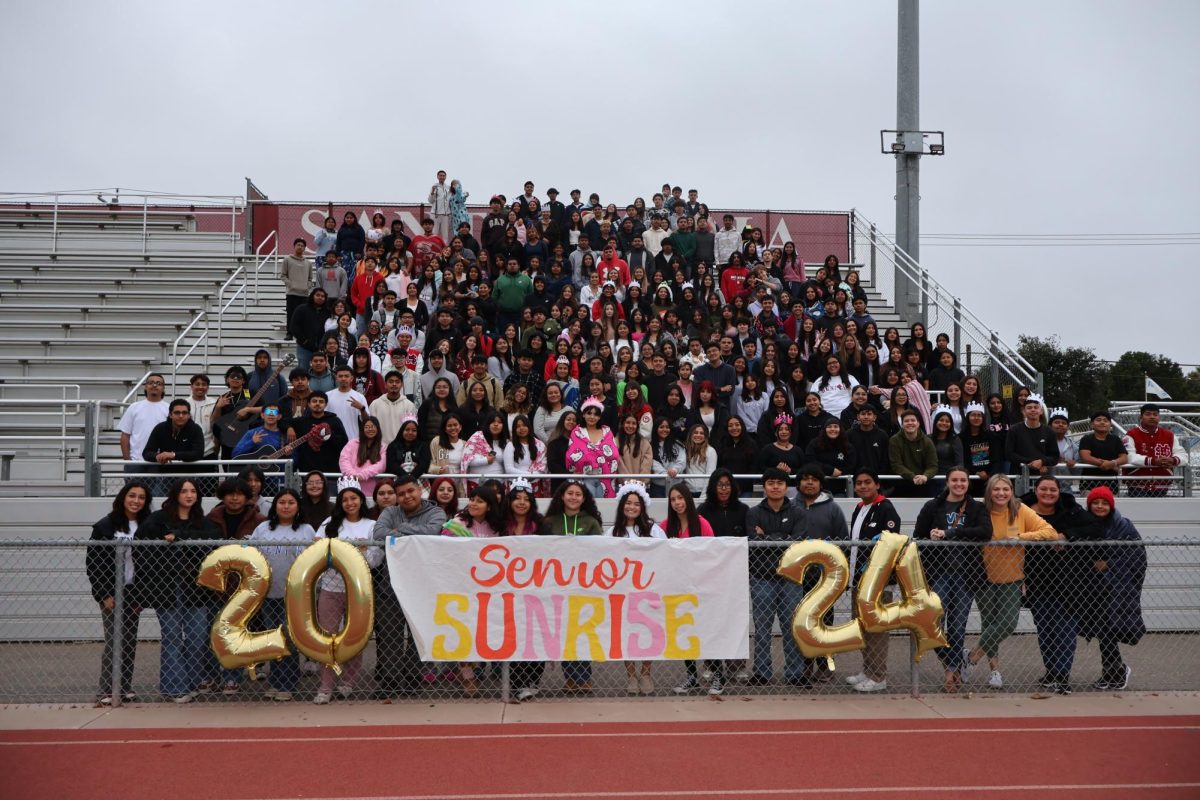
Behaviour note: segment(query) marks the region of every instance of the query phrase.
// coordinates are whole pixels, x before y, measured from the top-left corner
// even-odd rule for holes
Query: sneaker
[[[101,697],[96,700],[96,706],[111,706],[113,702],[113,699],[111,695],[107,695]]]
[[[650,675],[651,674],[643,674],[639,680],[640,688],[642,695],[651,695],[655,693],[655,685]]]
[[[331,694],[323,691],[317,693],[313,699],[313,703],[319,705],[329,704],[331,700]]]
[[[868,679],[865,673],[861,672],[857,674],[848,676],[845,679],[846,683],[852,685],[856,685]]]
[[[288,691],[275,691],[272,696],[272,700],[276,702],[290,702],[293,698],[292,693]]]
[[[700,687],[694,675],[688,675],[681,683],[673,688],[673,692],[678,695],[682,695],[689,694],[695,691]]]
[[[712,680],[713,676],[713,672],[709,669],[705,669],[700,675],[699,680],[703,683],[707,683]]]
[[[1091,685],[1091,688],[1098,691],[1105,691],[1111,689],[1112,685],[1112,681],[1106,677],[1102,677]]]
[[[640,687],[638,679],[636,676],[629,676],[627,682],[627,693],[630,695],[637,695],[640,691]]]
[[[993,689],[1001,689],[1005,685],[1001,673],[997,670],[993,670],[989,676],[988,683],[989,687]]]
[[[223,686],[221,693],[224,695],[229,696],[238,694],[240,690],[240,684],[234,681],[228,681]]]
[[[177,704],[184,704],[191,703],[194,699],[194,695],[191,693],[186,693],[172,698],[173,702]]]
[[[1062,681],[1055,684],[1052,690],[1055,694],[1066,696],[1070,696],[1073,692],[1072,687],[1068,681]]]
[[[127,691],[122,694],[122,698],[123,702],[128,703],[137,702],[138,698],[137,694],[131,691]]]
[[[739,669],[735,676],[735,680],[742,682],[748,681],[750,677],[750,673],[748,668],[744,667]]]
[[[539,694],[539,689],[535,687],[526,687],[519,690],[517,694],[517,699],[520,703],[534,698]]]
[[[339,696],[343,699],[350,699],[353,693],[353,688],[350,686],[340,685],[337,690]]]
[[[852,685],[856,691],[868,693],[885,691],[887,688],[887,680],[875,681],[868,678],[863,678],[865,679]]]
[[[204,681],[197,686],[195,690],[195,694],[207,694],[213,692],[214,683],[210,681]]]
[[[1039,686],[1048,690],[1052,690],[1056,688],[1059,683],[1060,682],[1048,673],[1044,673],[1038,680],[1038,684]]]
[[[708,694],[711,696],[719,696],[723,694],[723,681],[721,677],[713,674],[709,683]]]
[[[1124,690],[1128,685],[1131,674],[1131,666],[1125,665],[1122,672],[1109,682],[1109,690]]]

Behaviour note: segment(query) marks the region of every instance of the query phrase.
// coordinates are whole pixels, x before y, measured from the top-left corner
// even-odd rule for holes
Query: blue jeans
[[[156,609],[161,631],[160,677],[159,681],[160,691],[163,695],[174,696],[184,695],[196,689],[200,682],[209,646],[208,609],[203,606],[186,606],[184,596],[188,588],[181,586],[176,588],[175,607],[167,609]]]
[[[215,681],[221,684],[232,683],[236,684],[241,682],[243,669],[227,669],[222,667],[211,647],[207,631],[211,630],[212,625],[225,604],[226,597],[216,602],[211,604],[205,608],[206,632],[203,659],[203,673],[201,677],[201,681]]]
[[[308,370],[313,352],[310,350],[298,344],[296,345],[297,368]]]
[[[1078,623],[1066,608],[1060,597],[1047,592],[1034,591],[1029,594],[1030,607],[1037,631],[1040,654],[1048,676],[1053,680],[1065,681],[1070,678],[1076,646]]]
[[[773,674],[771,647],[773,623],[777,618],[782,632],[784,661],[784,676],[786,680],[801,680],[805,672],[805,661],[791,632],[793,615],[804,595],[802,587],[790,581],[780,578],[760,578],[750,577],[750,589],[754,630],[753,671],[755,678],[770,679]]]
[[[946,670],[962,670],[965,665],[964,649],[966,628],[973,597],[971,590],[967,583],[965,576],[954,572],[939,574],[932,582],[932,588],[939,596],[944,608],[943,629],[948,643],[948,647],[938,648],[936,652]]]
[[[586,683],[592,680],[592,661],[564,661],[562,664],[563,673],[566,680],[575,682],[577,684]]]
[[[292,644],[288,646],[293,650],[291,654],[272,664],[268,676],[270,687],[276,690],[292,692],[296,690],[300,679],[300,662]],[[286,606],[284,598],[265,598],[254,625],[255,631],[265,631],[283,626],[286,634]]]

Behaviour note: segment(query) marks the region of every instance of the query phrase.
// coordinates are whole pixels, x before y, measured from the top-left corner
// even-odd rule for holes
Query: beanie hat
[[[1115,508],[1115,499],[1112,491],[1106,486],[1100,486],[1091,490],[1087,496],[1087,503],[1089,510],[1093,501],[1098,499],[1106,501],[1110,507]]]

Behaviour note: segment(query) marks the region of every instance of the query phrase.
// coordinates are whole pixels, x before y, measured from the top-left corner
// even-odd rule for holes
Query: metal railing
[[[196,350],[202,343],[204,348],[204,368],[208,369],[209,361],[210,315],[205,311],[200,311],[175,339],[172,346],[172,364],[171,387],[174,392],[178,389],[178,374],[181,366]],[[178,354],[179,347],[185,338],[202,320],[204,324],[204,330],[184,353],[181,358]]]
[[[952,348],[968,372],[979,366],[987,366],[991,373],[991,391],[998,391],[1003,378],[1042,391],[1042,376],[1017,350],[1005,341],[919,264],[859,212],[855,210],[850,218],[855,241],[855,252],[868,266],[873,285],[896,303],[896,312],[911,323],[924,322],[930,342],[934,340],[936,331],[950,335]],[[918,301],[915,308],[902,308],[898,300],[900,285],[906,283],[912,287]],[[886,265],[892,266],[891,270],[880,268]]]
[[[975,649],[989,636],[999,662],[990,667],[985,656],[961,671],[962,691],[1045,694],[1069,691],[1113,691],[1112,677],[1121,679],[1117,689],[1197,691],[1200,677],[1195,668],[1195,641],[1200,632],[1200,541],[1182,540],[993,543],[917,542],[932,590],[943,585],[931,564],[941,555],[1021,550],[1025,554],[1027,609],[1011,608],[1016,617],[1006,635],[994,636],[997,608],[987,601],[989,583],[967,594],[942,590],[943,630],[958,648]],[[231,541],[97,541],[82,539],[0,541],[0,581],[6,596],[6,612],[0,619],[0,703],[88,702],[104,696],[113,704],[171,699],[161,680],[179,665],[177,651],[165,657],[159,614],[138,608],[164,575],[156,567],[202,555]],[[360,677],[337,701],[508,701],[520,685],[537,688],[539,700],[622,699],[635,695],[642,701],[708,694],[714,678],[723,679],[725,694],[766,700],[816,695],[858,697],[856,689],[845,679],[865,665],[866,651],[797,662],[788,630],[777,627],[776,618],[787,620],[806,590],[768,577],[769,584],[787,589],[775,618],[764,613],[760,571],[749,584],[751,614],[749,658],[723,661],[629,663],[618,661],[526,663],[477,662],[473,668],[477,691],[464,691],[463,670],[471,665],[420,661],[401,631],[397,640],[386,629],[400,622],[401,607],[384,596],[391,585],[375,576],[375,636],[364,653]],[[226,598],[205,588],[196,590],[208,598],[193,613],[202,644],[185,652],[193,679],[213,688],[193,696],[201,704],[275,700],[275,670],[299,665],[265,664],[253,678],[243,670],[220,670],[207,645],[207,631]],[[961,660],[963,649],[943,648],[915,663],[910,635],[896,631],[870,646],[887,682],[878,691],[916,696],[942,688],[945,668]],[[1112,637],[1101,572],[1126,569],[1127,555],[1143,564],[1144,576],[1134,575],[1145,632],[1116,644],[1120,675],[1103,676],[1114,655],[1097,651],[1093,637]],[[301,669],[287,698],[307,700],[319,689],[317,676]],[[793,542],[750,542],[750,560],[773,559]],[[402,687],[383,685],[385,670],[399,666],[416,680]],[[831,623],[845,623],[853,614],[848,592],[832,607]],[[126,582],[127,552],[151,572]],[[113,611],[102,614],[96,596],[113,598]],[[649,683],[628,688],[631,667]],[[312,540],[270,542],[273,547],[307,546]],[[279,623],[256,619],[249,629],[263,631]],[[1068,674],[1048,677],[1050,658]],[[587,670],[586,686],[572,682],[580,667]],[[865,547],[864,543],[834,542],[842,548]],[[988,677],[992,669],[1003,674],[999,685]],[[1068,575],[1066,582],[1056,582],[1052,575]]]
[[[142,255],[148,254],[152,232],[152,219],[178,219],[182,213],[192,218],[229,216],[230,253],[238,253],[238,215],[244,214],[246,205],[244,198],[236,196],[180,194],[115,188],[102,189],[23,193],[0,192],[0,214],[7,208],[28,213],[44,210],[51,212],[51,255],[56,254],[65,219],[79,217],[101,221],[123,215],[132,219],[140,238]]]
[[[276,264],[278,257],[278,249],[277,232],[271,231],[255,249],[253,264],[242,263],[238,267],[221,286],[218,292],[217,307],[217,349],[223,346],[225,314],[240,297],[242,301],[241,317],[244,321],[247,317],[247,308],[249,296],[253,292],[254,304],[258,304],[258,280],[261,269],[268,264]],[[237,287],[226,300],[225,295],[236,283]],[[269,245],[273,245],[269,251],[265,250]]]

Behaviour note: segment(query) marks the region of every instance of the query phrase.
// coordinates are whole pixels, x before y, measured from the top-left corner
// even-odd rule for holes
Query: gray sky
[[[392,201],[420,199],[442,166],[480,201],[495,191],[514,196],[527,177],[539,186],[571,184],[621,203],[651,193],[665,181],[696,187],[711,206],[857,209],[889,232],[894,226],[894,162],[879,152],[879,129],[895,127],[895,2],[444,3],[210,2],[204,4],[84,2],[10,4],[0,35],[10,118],[1,132],[0,190],[27,191],[121,186],[175,192],[241,194],[248,175],[274,199]],[[1193,2],[1013,2],[986,4],[926,0],[921,7],[922,128],[946,130],[947,157],[922,160],[922,231],[926,234],[1172,234],[1200,232],[1200,171],[1197,157],[1200,4]],[[1187,244],[1159,237],[1133,246],[994,246],[1003,240],[923,240],[922,263],[1003,336],[1059,334],[1066,343],[1093,346],[1105,359],[1139,348],[1196,364],[1195,271],[1184,268],[1200,251],[1200,235]]]

